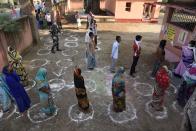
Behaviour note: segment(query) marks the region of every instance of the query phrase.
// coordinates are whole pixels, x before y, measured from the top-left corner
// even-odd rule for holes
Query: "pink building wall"
[[[124,0],[106,0],[105,9],[113,13],[115,16],[116,21],[129,22],[141,22],[143,18],[144,3],[152,3],[152,4],[158,0],[155,0]],[[156,6],[153,10],[152,14],[151,19],[156,19],[160,16],[159,15],[160,6]],[[125,10],[127,1],[128,2],[131,2],[131,11],[127,11]]]
[[[83,1],[72,1],[70,0],[70,10],[80,10],[84,8],[84,4]]]
[[[166,39],[166,35],[167,27],[170,26],[173,28],[174,28],[175,32],[175,36],[173,41],[173,45],[172,46],[171,41],[167,40],[167,45],[165,51],[166,49],[166,60],[168,60],[170,62],[179,62],[181,57],[181,54],[182,52],[180,48],[183,46],[184,46],[188,45],[189,41],[193,39],[194,38],[192,38],[195,32],[196,32],[196,27],[195,30],[193,32],[187,31],[184,29],[176,26],[169,23],[167,23],[167,20],[169,16],[169,8],[166,8],[166,11],[163,21],[162,29],[160,33],[160,40],[162,39]],[[179,36],[180,32],[187,32],[187,36],[184,42],[180,42],[179,40]]]
[[[116,10],[116,0],[106,0],[105,5],[105,9],[109,11],[114,14],[115,14]]]
[[[117,1],[117,3],[115,3],[119,6],[116,6],[116,10],[115,17],[117,19],[137,19],[141,20],[143,15],[143,6],[144,2],[134,2],[134,1],[132,2],[129,0],[125,0],[127,1]],[[126,2],[131,2],[131,11],[130,12],[126,11],[125,12]]]
[[[101,9],[105,9],[106,0],[100,0],[100,7]]]
[[[20,42],[18,43],[13,43],[17,45],[16,47],[19,52],[22,53],[22,52],[33,44],[33,41],[31,29],[28,17],[24,17],[17,21],[21,23],[23,28],[22,29],[22,30],[19,35],[21,38]],[[9,41],[10,41],[6,36],[5,38],[5,34],[0,28],[0,71],[2,70],[3,66],[5,66],[7,63],[7,48],[10,44]]]

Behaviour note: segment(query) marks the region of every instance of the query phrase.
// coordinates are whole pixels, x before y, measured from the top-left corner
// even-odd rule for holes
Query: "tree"
[[[31,29],[33,37],[33,43],[40,43],[39,33],[37,28],[36,26],[35,11],[33,4],[33,0],[19,0],[20,6],[21,4],[21,10],[20,8],[21,14],[22,15],[28,15],[29,17]]]
[[[100,11],[100,0],[85,0],[85,3],[84,3],[86,7],[86,12],[91,11],[95,14],[98,14]]]

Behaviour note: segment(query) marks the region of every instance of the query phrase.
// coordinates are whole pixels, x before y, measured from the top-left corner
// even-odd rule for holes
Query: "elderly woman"
[[[28,86],[28,76],[27,72],[26,72],[24,67],[22,63],[22,58],[18,51],[14,48],[14,47],[10,46],[8,48],[8,55],[9,63],[12,64],[13,64],[13,68],[16,72],[18,76],[19,75],[21,83],[24,85],[22,86]]]
[[[83,111],[88,111],[89,107],[89,102],[86,91],[84,80],[83,76],[81,74],[81,69],[76,67],[74,71],[74,82],[76,94],[76,96],[78,100],[78,104],[79,108]]]
[[[3,68],[3,73],[5,76],[5,81],[9,88],[10,92],[10,93],[14,99],[18,107],[18,109],[20,113],[24,113],[29,109],[31,102],[29,97],[25,90],[23,85],[20,82],[20,78],[13,69],[12,65],[10,63],[10,65]]]
[[[125,92],[126,94],[125,88],[125,84],[124,75],[123,75],[125,71],[124,67],[120,67],[119,69],[113,78],[112,83],[112,88],[113,104],[113,110],[116,112],[121,112],[125,110],[126,110],[126,101]]]
[[[3,74],[0,73],[0,102],[2,105],[3,112],[5,112],[9,111],[9,109],[11,105],[11,96],[9,88],[5,82],[5,76],[4,78]]]
[[[157,111],[163,111],[163,107],[165,92],[168,89],[169,85],[169,77],[168,73],[169,71],[167,67],[168,66],[165,66],[161,67],[158,71],[156,75],[156,86],[154,87],[154,91],[153,93],[151,106]]]
[[[55,108],[52,96],[51,91],[47,78],[46,79],[47,74],[47,70],[44,68],[40,68],[37,73],[35,78],[37,85],[38,92],[40,100],[41,106],[42,106],[41,111],[42,112],[46,114],[46,115],[50,115],[54,114],[54,113],[56,110],[56,108]]]

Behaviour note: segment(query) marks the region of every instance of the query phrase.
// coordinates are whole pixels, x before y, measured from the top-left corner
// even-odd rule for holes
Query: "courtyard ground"
[[[63,33],[60,36],[60,46],[63,51],[55,54],[50,53],[52,42],[51,38],[47,30],[40,31],[40,33],[42,44],[33,46],[23,58],[23,61],[31,79],[31,86],[25,87],[32,101],[32,105],[28,112],[28,118],[21,117],[17,111],[15,106],[12,107],[12,111],[6,114],[0,113],[1,120],[0,123],[0,130],[3,131],[81,131],[135,131],[177,131],[181,128],[181,124],[183,116],[183,111],[176,103],[175,98],[176,92],[176,88],[180,83],[174,82],[170,87],[165,96],[165,110],[162,112],[155,112],[147,105],[151,100],[152,91],[155,84],[153,79],[150,79],[150,74],[153,64],[154,53],[159,43],[159,33],[161,28],[161,24],[149,24],[145,23],[141,24],[119,23],[98,23],[98,46],[99,48],[96,53],[97,63],[97,68],[91,72],[86,69],[85,50],[84,36],[86,31],[84,24],[81,30],[76,30],[74,24],[64,25]],[[109,72],[109,68],[111,61],[110,57],[112,44],[114,42],[116,34],[122,36],[122,42],[120,45],[120,54],[118,62],[118,66],[125,66],[126,70],[125,76],[126,82],[126,93],[127,111],[120,113],[114,113],[111,109],[112,98],[111,93],[111,82],[113,75]],[[40,66],[47,68],[48,72],[48,77],[54,98],[54,101],[58,109],[54,116],[48,117],[39,112],[40,106],[36,88],[34,80],[36,72]],[[73,84],[73,70],[76,65],[80,66],[84,77],[88,95],[91,105],[91,112],[87,114],[80,112],[77,107],[77,101]],[[142,53],[137,68],[137,77],[133,79],[128,75],[132,60],[131,49],[131,45],[136,34],[139,34],[143,36],[142,47]]]

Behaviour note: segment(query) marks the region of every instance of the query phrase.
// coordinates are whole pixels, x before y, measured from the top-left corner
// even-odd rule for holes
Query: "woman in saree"
[[[90,41],[88,45],[88,52],[87,67],[88,69],[93,70],[95,68],[96,64],[95,52],[95,48],[94,37],[93,32],[91,32],[89,33],[90,39]]]
[[[24,85],[22,86],[28,86],[28,76],[27,72],[26,72],[24,67],[22,63],[22,58],[18,51],[15,51],[17,50],[12,47],[10,45],[8,48],[8,59],[10,64],[13,64],[13,67],[16,72],[19,76],[22,84]]]
[[[116,112],[121,112],[125,110],[126,110],[126,100],[125,93],[126,95],[125,86],[124,74],[125,70],[124,67],[120,67],[119,69],[113,78],[112,83],[112,88],[113,104],[113,110]]]
[[[2,108],[3,112],[5,112],[9,111],[11,104],[11,96],[9,88],[5,82],[5,78],[3,74],[0,73],[0,104],[2,104]]]
[[[88,111],[89,107],[89,102],[86,91],[84,80],[83,76],[81,74],[81,69],[76,67],[74,70],[74,81],[76,96],[78,100],[78,104],[79,108],[83,111]]]
[[[196,63],[192,64],[188,70],[187,69],[183,75],[184,80],[179,89],[178,88],[177,98],[178,104],[183,107],[184,107],[189,99],[193,93],[195,89],[196,85],[196,64],[194,64]]]
[[[156,75],[156,87],[155,85],[154,90],[152,98],[151,106],[157,111],[163,111],[164,100],[165,92],[168,89],[170,81],[169,83],[169,77],[168,73],[169,71],[167,67],[168,66],[164,66],[162,67],[158,70],[158,71]]]
[[[15,101],[18,108],[19,112],[25,115],[27,115],[23,113],[27,113],[26,112],[30,107],[31,102],[29,97],[25,90],[23,85],[20,82],[20,78],[13,69],[12,65],[10,63],[9,66],[5,66],[3,69],[3,73],[5,77],[5,81],[9,88],[10,93],[14,99],[14,101]]]
[[[189,67],[194,61],[194,50],[193,52],[192,47],[195,48],[195,43],[194,41],[190,41],[189,44],[189,46],[183,46],[182,49],[182,53],[181,60],[180,62],[175,70],[175,74],[180,76],[182,77],[185,72],[188,68],[191,68]]]
[[[37,87],[40,100],[41,105],[42,107],[40,111],[43,113],[45,113],[47,115],[53,115],[56,110],[56,108],[55,108],[52,96],[51,91],[47,78],[46,79],[47,74],[47,70],[44,68],[39,68],[38,72],[37,73],[35,79],[37,84],[36,88]]]

